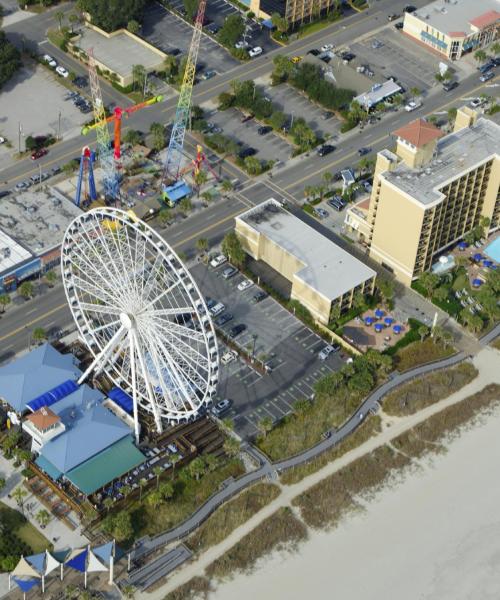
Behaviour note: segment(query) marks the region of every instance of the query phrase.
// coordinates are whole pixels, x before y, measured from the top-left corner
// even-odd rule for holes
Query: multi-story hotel
[[[430,49],[452,60],[457,60],[465,53],[474,51],[485,47],[497,38],[500,25],[500,0],[437,0],[411,13],[405,13],[403,31]]]
[[[307,22],[321,14],[325,14],[339,5],[338,0],[250,0],[249,8],[260,18],[269,18],[272,14],[276,13],[286,18],[290,26]]]
[[[441,253],[456,243],[479,224],[482,216],[490,220],[489,233],[500,228],[500,126],[469,108],[463,108],[458,111],[453,132],[446,136],[434,125],[422,119],[416,120],[394,132],[397,141],[395,153],[385,149],[378,153],[370,202],[361,202],[349,209],[346,218],[346,225],[367,246],[370,256],[389,270],[401,281],[408,285],[423,272],[429,269]]]

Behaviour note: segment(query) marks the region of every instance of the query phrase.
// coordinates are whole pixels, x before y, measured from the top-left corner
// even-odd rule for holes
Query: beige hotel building
[[[479,223],[482,216],[490,218],[489,234],[500,227],[500,126],[469,108],[463,108],[458,111],[453,132],[447,135],[432,124],[422,119],[416,120],[394,132],[396,139],[395,153],[385,149],[378,153],[370,202],[362,201],[348,210],[345,223],[348,230],[356,233],[360,241],[366,246],[371,257],[396,275],[397,279],[408,285],[435,262],[439,255],[458,242]]]

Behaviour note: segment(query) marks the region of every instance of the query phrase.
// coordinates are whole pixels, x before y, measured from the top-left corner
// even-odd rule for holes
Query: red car
[[[48,150],[44,148],[42,148],[33,152],[31,156],[31,159],[34,160],[41,158],[41,157],[46,155],[48,152]]]

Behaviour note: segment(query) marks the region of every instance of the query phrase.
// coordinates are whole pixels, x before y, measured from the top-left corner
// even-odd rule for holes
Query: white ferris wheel
[[[65,293],[80,334],[95,359],[81,377],[80,383],[91,373],[105,372],[115,385],[131,393],[133,400],[136,439],[139,435],[138,406],[152,414],[158,431],[162,431],[163,423],[188,422],[210,404],[215,393],[218,377],[218,352],[214,328],[204,300],[192,277],[177,255],[154,230],[131,213],[112,208],[98,208],[78,216],[67,228],[62,245],[61,263]]]

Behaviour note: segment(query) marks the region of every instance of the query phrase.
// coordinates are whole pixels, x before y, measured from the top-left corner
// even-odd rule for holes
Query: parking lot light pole
[[[22,126],[21,122],[18,122],[18,149],[19,155],[21,152],[21,142]]]
[[[59,111],[58,116],[58,132],[57,139],[60,140],[61,138],[60,132],[61,130],[61,111]]]
[[[254,333],[255,334],[252,334],[253,341],[252,354],[252,363],[255,359],[255,351],[256,341],[258,337],[258,334]]]

